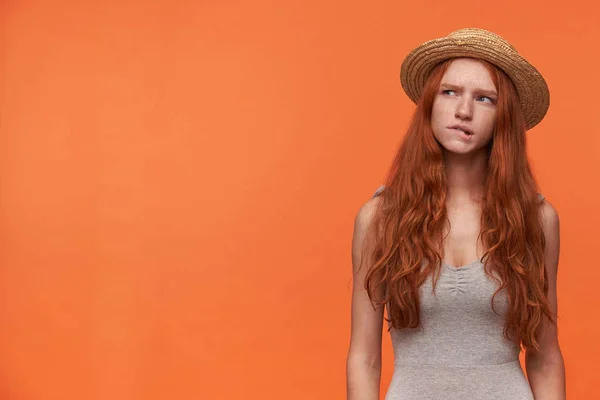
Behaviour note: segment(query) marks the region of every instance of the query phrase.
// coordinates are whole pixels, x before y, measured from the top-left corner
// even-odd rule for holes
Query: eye
[[[486,96],[482,96],[478,99],[485,99],[489,100],[489,102],[493,104],[494,102],[495,101],[491,98]]]
[[[442,94],[450,94],[447,92],[456,92],[453,90],[442,90]]]

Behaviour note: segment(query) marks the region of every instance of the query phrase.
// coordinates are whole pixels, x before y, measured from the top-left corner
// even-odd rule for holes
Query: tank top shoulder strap
[[[378,195],[382,193],[385,188],[385,185],[381,185],[374,193],[372,197],[373,198],[377,197]]]
[[[538,197],[540,201],[544,200],[545,199],[544,195],[543,195],[540,193],[538,193]]]

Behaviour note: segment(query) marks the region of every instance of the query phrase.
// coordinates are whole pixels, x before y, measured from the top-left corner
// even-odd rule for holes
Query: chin
[[[466,155],[467,154],[474,154],[480,152],[483,148],[474,143],[466,144],[453,144],[448,145],[442,145],[442,149],[449,153]]]
[[[475,152],[471,149],[456,149],[451,147],[449,148],[445,147],[443,148],[445,152],[455,154],[469,154]]]

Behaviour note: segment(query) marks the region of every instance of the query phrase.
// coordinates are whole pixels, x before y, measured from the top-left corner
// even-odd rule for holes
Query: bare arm
[[[381,349],[382,341],[383,307],[374,308],[364,287],[364,279],[369,265],[365,263],[359,270],[362,259],[362,250],[366,233],[380,198],[375,198],[366,202],[357,213],[355,221],[352,243],[352,261],[353,281],[351,315],[351,337],[346,366],[347,400],[379,400],[381,369]],[[367,250],[365,259],[370,254]]]
[[[539,328],[540,336],[540,348],[539,352],[528,351],[525,358],[527,375],[536,400],[564,400],[566,396],[566,388],[565,367],[558,340],[557,327],[549,321],[544,315]],[[557,313],[557,274],[560,244],[559,225],[559,218],[557,212],[549,202],[545,200],[542,210],[543,229],[546,239],[546,247],[545,260],[549,283],[548,299],[553,313]]]

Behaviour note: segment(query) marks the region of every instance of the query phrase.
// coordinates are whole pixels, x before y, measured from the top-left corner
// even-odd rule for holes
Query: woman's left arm
[[[542,314],[542,322],[538,328],[540,351],[527,351],[525,357],[526,371],[535,400],[566,400],[566,382],[564,362],[558,340],[557,326],[549,321],[546,316]],[[557,315],[557,276],[560,242],[560,233],[558,212],[546,199],[542,206],[542,223],[546,241],[545,262],[549,283],[548,299],[552,313]]]

